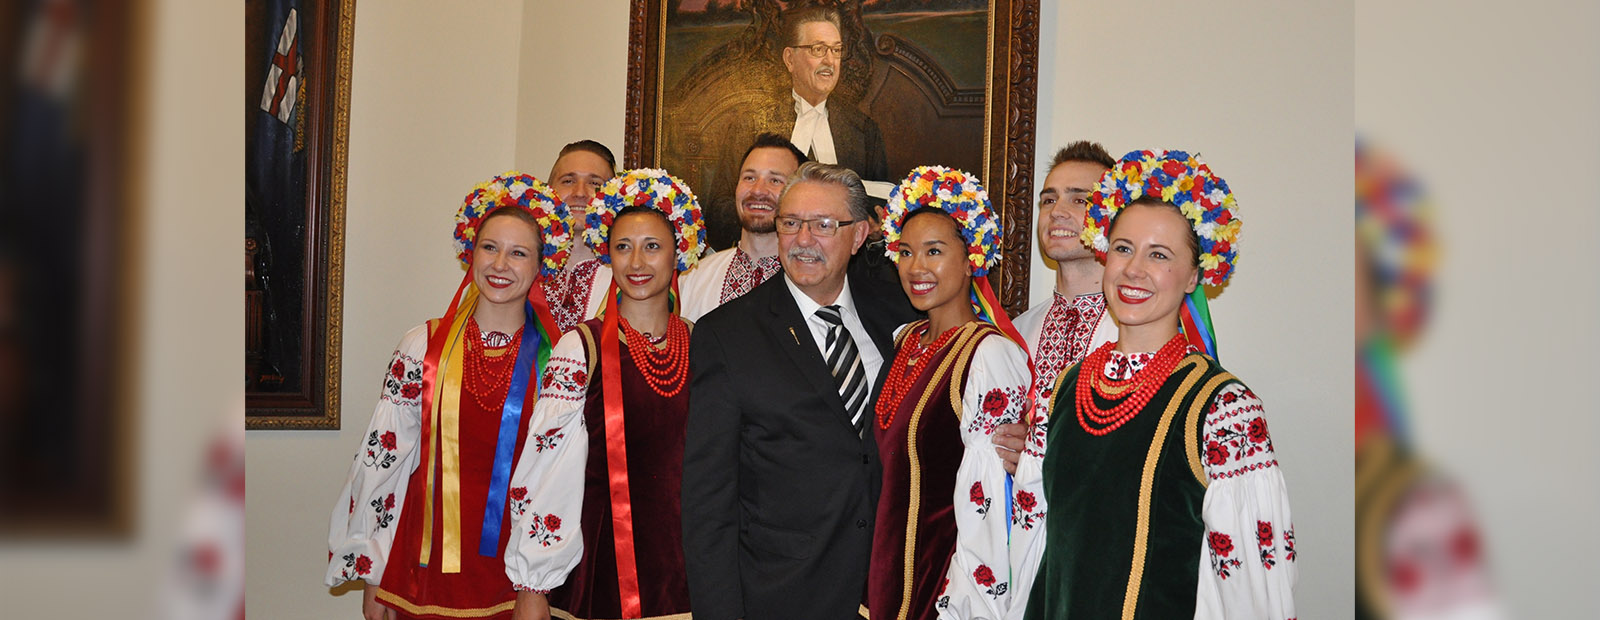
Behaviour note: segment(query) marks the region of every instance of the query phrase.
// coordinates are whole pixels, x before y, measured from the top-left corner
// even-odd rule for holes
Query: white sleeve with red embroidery
[[[1295,538],[1286,486],[1266,427],[1262,403],[1245,385],[1234,383],[1217,393],[1205,418],[1202,459],[1209,484],[1204,496],[1202,515],[1205,531],[1200,550],[1196,618],[1281,620],[1295,618],[1293,588],[1297,579]]]
[[[408,331],[398,345],[386,370],[378,402],[363,439],[331,515],[328,541],[329,563],[325,575],[325,585],[332,586],[358,578],[376,586],[386,566],[411,475],[418,468],[423,364],[427,343],[427,327],[425,323]]]
[[[941,618],[972,620],[1004,618],[1022,613],[1011,614],[1015,593],[1008,543],[1006,504],[1006,473],[991,441],[996,425],[1017,422],[1023,412],[1031,378],[1025,351],[1001,335],[986,336],[973,353],[962,398],[961,435],[965,448],[957,472],[953,501],[957,528],[956,547],[936,607]],[[1009,534],[1014,537],[1028,532],[1017,526]]]
[[[546,593],[565,582],[569,572],[579,563],[583,548],[580,522],[589,441],[583,415],[590,373],[583,339],[571,330],[564,335],[553,350],[540,381],[540,394],[528,427],[527,435],[509,486],[509,510],[512,521],[511,536],[504,553],[506,574],[516,590]]]
[[[1022,618],[1032,587],[1041,565],[1046,543],[1045,522],[1048,505],[1043,487],[1043,462],[1052,406],[1052,402],[1041,400],[1036,402],[1024,447],[1013,480],[1013,508],[1010,550],[1011,574],[1017,587],[1012,596],[1009,618]]]

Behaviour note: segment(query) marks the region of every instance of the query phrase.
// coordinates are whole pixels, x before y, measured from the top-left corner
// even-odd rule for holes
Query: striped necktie
[[[869,389],[857,347],[849,331],[843,325],[840,305],[819,307],[815,314],[829,325],[825,343],[826,360],[853,426],[860,436],[864,428],[866,420],[864,414]]]

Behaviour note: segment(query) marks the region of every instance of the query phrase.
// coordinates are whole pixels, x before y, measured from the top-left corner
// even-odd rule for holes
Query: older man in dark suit
[[[861,607],[881,473],[873,436],[867,426],[872,416],[872,392],[881,366],[891,355],[893,329],[914,316],[901,290],[848,277],[846,267],[868,235],[867,197],[857,175],[845,168],[812,162],[801,166],[780,197],[777,225],[783,274],[704,316],[694,331],[691,349],[691,400],[684,459],[682,510],[685,553],[693,612],[696,619],[855,618]]]

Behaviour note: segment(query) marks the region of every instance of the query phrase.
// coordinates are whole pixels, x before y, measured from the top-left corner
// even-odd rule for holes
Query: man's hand
[[[549,608],[547,595],[533,592],[522,591],[517,593],[517,597],[513,613],[513,620],[550,620],[551,616]]]
[[[1019,423],[1003,424],[996,427],[992,437],[992,443],[996,445],[996,451],[1002,460],[1004,467],[1008,473],[1015,474],[1028,434],[1028,426]]]
[[[362,610],[364,620],[396,620],[397,616],[394,610],[379,603],[376,599],[376,593],[379,586],[368,584],[364,586]]]

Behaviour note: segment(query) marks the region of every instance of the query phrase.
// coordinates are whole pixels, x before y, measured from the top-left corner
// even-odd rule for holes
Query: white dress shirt
[[[797,93],[791,90],[795,104],[796,120],[790,140],[798,149],[816,161],[828,164],[838,163],[826,106],[827,100],[813,106]]]
[[[839,305],[844,326],[849,332],[857,347],[869,386],[874,386],[883,360],[877,346],[870,338],[854,306],[847,277],[839,295],[832,305]],[[826,359],[826,335],[832,325],[814,314],[823,306],[813,300],[799,288],[785,273],[783,278],[809,328],[814,342],[822,356]]]

